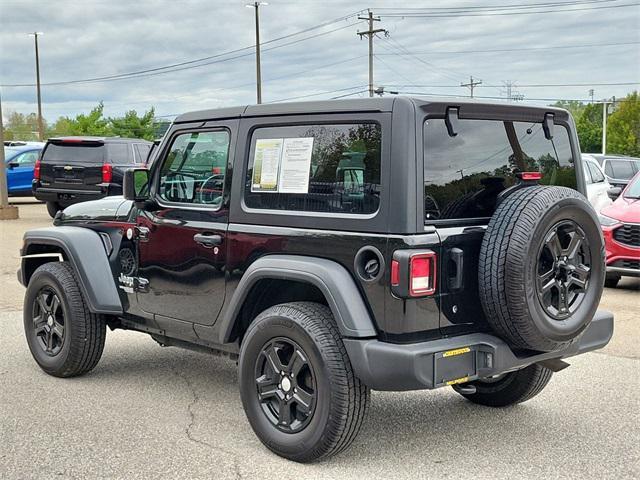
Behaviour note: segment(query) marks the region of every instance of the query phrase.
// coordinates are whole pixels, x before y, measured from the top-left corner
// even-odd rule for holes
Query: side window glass
[[[590,163],[591,162],[585,161],[583,170],[584,170],[585,180],[586,184],[590,184],[594,183],[594,180],[592,174],[592,167]]]
[[[587,165],[588,165],[594,183],[600,183],[604,182],[605,179],[599,168],[592,163],[588,163]]]
[[[119,164],[125,164],[132,163],[130,159],[130,151],[129,153],[130,146],[129,144],[119,143],[107,143],[108,160],[112,163]]]
[[[224,180],[228,156],[229,144],[229,134],[225,131],[197,132],[181,134],[176,137],[164,161],[160,173],[159,196],[163,199],[170,202],[209,205],[220,207],[222,200]]]
[[[150,146],[146,144],[133,144],[133,147],[135,155],[135,163],[143,163],[146,161],[148,154],[150,150]]]
[[[39,153],[38,151],[30,151],[24,153],[20,155],[15,159],[13,163],[17,163],[21,166],[23,166],[35,164]]]
[[[605,163],[605,168],[604,168],[606,175],[610,176],[608,177],[613,177],[613,171],[611,166],[611,162],[607,161]]]
[[[381,190],[381,144],[382,130],[380,125],[375,123],[333,124],[257,128],[252,137],[244,196],[245,203],[249,208],[330,213],[372,214],[378,210]]]

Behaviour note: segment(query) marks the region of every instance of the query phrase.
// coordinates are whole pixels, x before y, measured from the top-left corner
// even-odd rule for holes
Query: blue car
[[[31,189],[35,165],[45,143],[35,142],[30,142],[22,145],[5,146],[4,149],[7,175],[8,193],[13,196],[32,195]]]

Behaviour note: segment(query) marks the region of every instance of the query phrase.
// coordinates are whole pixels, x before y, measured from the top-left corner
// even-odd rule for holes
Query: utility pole
[[[473,77],[474,76],[470,76],[470,82],[465,84],[466,83],[461,83],[462,88],[463,87],[469,87],[470,89],[470,98],[474,97],[473,93],[475,87],[482,84],[482,81],[480,80],[474,82]]]
[[[261,81],[261,70],[260,47],[259,19],[259,7],[268,5],[268,2],[256,1],[252,4],[246,4],[246,7],[255,9],[255,25],[256,47],[256,86],[257,104],[262,104]]]
[[[589,89],[589,93],[588,91],[590,98],[591,96],[591,104],[595,103],[594,102],[594,89]]]
[[[6,168],[4,150],[4,135],[1,102],[1,97],[0,100],[0,220],[18,219],[18,208],[15,206],[9,205],[8,200],[8,192]]]
[[[612,102],[605,100],[604,99],[602,103],[603,107],[603,114],[602,121],[603,119],[602,141],[602,154],[605,155],[606,153],[606,138],[607,124],[608,108],[608,104]]]
[[[375,92],[374,91],[373,55],[373,38],[378,33],[383,33],[388,36],[388,31],[382,28],[374,29],[374,21],[380,21],[380,17],[374,17],[373,12],[369,9],[367,17],[357,17],[361,20],[368,20],[369,26],[368,30],[362,32],[358,31],[357,34],[362,39],[365,35],[368,36],[368,47],[369,55],[368,64],[369,86],[368,84],[369,97],[373,97]]]
[[[27,34],[34,37],[35,47],[36,74],[37,96],[37,103],[38,115],[37,119],[38,125],[38,138],[41,143],[44,139],[44,131],[42,114],[41,99],[40,73],[39,58],[38,39],[38,35],[43,35],[43,32],[35,32]]]

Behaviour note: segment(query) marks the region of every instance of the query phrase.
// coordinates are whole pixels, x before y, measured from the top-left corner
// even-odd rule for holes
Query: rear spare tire
[[[567,346],[581,334],[593,318],[602,293],[605,274],[604,261],[604,243],[596,214],[585,198],[575,190],[563,187],[531,186],[514,192],[500,203],[489,223],[481,246],[479,266],[479,289],[481,302],[488,321],[497,334],[516,348],[544,351],[553,351]]]

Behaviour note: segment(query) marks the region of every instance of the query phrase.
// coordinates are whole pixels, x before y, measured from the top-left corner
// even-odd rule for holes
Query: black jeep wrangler
[[[566,358],[606,346],[613,333],[613,315],[597,309],[605,277],[603,241],[597,217],[582,193],[586,189],[572,116],[560,109],[454,101],[428,101],[398,97],[253,106],[187,113],[177,118],[164,138],[150,170],[132,169],[125,174],[124,195],[70,206],[55,218],[55,226],[25,233],[19,277],[26,287],[24,325],[30,350],[43,371],[61,378],[83,374],[96,366],[103,350],[107,326],[147,333],[160,344],[223,353],[238,361],[241,398],[250,424],[263,443],[279,455],[300,462],[314,461],[344,450],[356,437],[367,411],[370,389],[389,390],[431,389],[449,386],[474,403],[498,408],[525,401],[542,391],[554,373],[567,366]]]

